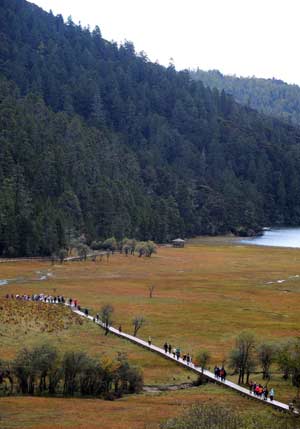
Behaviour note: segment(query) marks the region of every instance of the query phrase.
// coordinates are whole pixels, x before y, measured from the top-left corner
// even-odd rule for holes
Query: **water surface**
[[[300,228],[273,228],[264,232],[263,236],[251,238],[243,239],[241,241],[242,243],[247,244],[266,246],[287,247],[300,248]]]

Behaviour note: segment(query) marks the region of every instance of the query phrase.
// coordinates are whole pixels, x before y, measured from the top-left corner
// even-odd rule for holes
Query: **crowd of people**
[[[181,355],[181,351],[179,347],[172,347],[172,345],[166,342],[165,342],[163,347],[166,354],[173,355],[173,358],[176,358],[178,361],[182,355],[182,357],[182,361],[187,363],[185,364],[189,365],[194,366],[193,362],[192,361],[192,357],[189,353]]]
[[[61,295],[54,296],[41,293],[42,294],[22,294],[24,295],[16,294],[6,294],[5,297],[7,299],[12,299],[26,301],[42,302],[46,303],[57,304],[63,304],[68,305],[75,308],[79,311],[82,311],[87,317],[89,313],[88,308],[82,309],[77,299],[67,298]],[[97,314],[93,321],[100,321],[99,315]]]
[[[214,370],[214,374],[215,378],[225,382],[226,381],[226,377],[227,373],[223,365],[222,367],[215,366]]]
[[[272,387],[269,391],[267,386],[262,386],[262,385],[252,381],[250,381],[249,385],[249,389],[250,393],[262,399],[267,400],[269,395],[271,401],[273,401],[275,393],[274,389]]]
[[[61,303],[65,304],[66,300],[63,296],[54,296],[43,294],[22,294],[24,295],[16,294],[7,294],[6,293],[5,298],[9,299],[13,299],[27,301],[39,301],[47,303]]]

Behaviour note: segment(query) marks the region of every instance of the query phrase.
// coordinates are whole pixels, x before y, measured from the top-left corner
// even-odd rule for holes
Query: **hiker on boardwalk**
[[[217,366],[215,366],[214,371],[215,378],[219,378],[220,374],[220,368]]]
[[[149,336],[148,339],[148,345],[151,346],[152,342],[151,336]]]
[[[267,400],[269,391],[268,390],[267,386],[265,386],[263,392],[264,400]]]
[[[270,400],[273,401],[275,394],[275,392],[273,388],[271,388],[270,393]]]
[[[88,311],[87,307],[84,311],[84,313],[87,317],[88,315]]]
[[[259,385],[256,385],[255,392],[257,397],[258,396],[260,398],[262,397],[263,393],[263,388],[261,384],[257,384]]]
[[[164,350],[166,354],[168,351],[168,344],[166,341],[164,344]]]
[[[176,355],[176,350],[175,346],[172,350],[173,355],[174,359]]]
[[[249,384],[249,393],[252,394],[253,394],[254,384],[252,380],[251,380]]]
[[[120,333],[121,331],[122,333],[122,326],[120,324],[118,329]]]
[[[99,319],[99,314],[97,312],[96,316],[96,320],[98,323]]]
[[[187,365],[190,365],[190,356],[189,352],[186,356],[186,359]]]
[[[261,385],[257,384],[255,386],[254,392],[256,396],[259,396],[260,386]]]
[[[176,357],[178,361],[180,357],[180,348],[176,348]]]
[[[170,343],[168,346],[168,352],[170,355],[172,351],[172,347]]]
[[[226,372],[225,368],[222,366],[222,368],[220,370],[220,375],[221,381],[225,382],[227,373]]]

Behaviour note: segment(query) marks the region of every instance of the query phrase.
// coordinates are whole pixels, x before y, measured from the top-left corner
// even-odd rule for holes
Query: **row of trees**
[[[104,242],[99,241],[95,241],[91,243],[91,249],[96,250],[109,250],[113,252],[119,251],[127,256],[130,255],[134,255],[136,252],[140,257],[144,255],[150,257],[152,254],[157,252],[157,247],[155,243],[150,240],[146,241],[139,241],[135,239],[131,239],[126,237],[118,241],[115,237],[111,237],[103,241]]]
[[[86,237],[82,235],[81,237],[71,240],[68,248],[59,248],[57,253],[51,256],[53,262],[58,259],[62,264],[66,257],[75,253],[83,260],[87,260],[88,254],[93,254],[94,257],[97,256],[97,251],[107,251],[108,256],[110,251],[113,254],[116,250],[126,255],[135,255],[136,252],[139,257],[145,256],[150,258],[155,253],[157,253],[157,247],[155,243],[149,240],[146,242],[140,242],[134,239],[125,238],[118,242],[115,237],[108,238],[102,242],[100,241],[93,241],[90,246],[87,243]]]
[[[19,351],[15,359],[10,362],[0,361],[0,391],[4,394],[11,394],[16,393],[21,394],[38,395],[93,396],[111,399],[130,393],[137,393],[141,391],[143,386],[143,377],[141,371],[129,363],[125,354],[119,353],[115,360],[104,355],[100,360],[92,358],[85,353],[73,351],[60,355],[54,346],[47,344],[29,349],[25,348]]]
[[[229,358],[229,365],[239,374],[238,382],[242,383],[246,382],[248,385],[250,376],[256,369],[257,365],[261,367],[263,379],[267,381],[271,379],[272,373],[271,369],[273,365],[277,365],[277,367],[281,372],[284,379],[291,379],[292,383],[298,390],[299,396],[300,382],[300,343],[299,339],[291,339],[280,343],[266,342],[258,343],[253,333],[245,331],[238,336],[236,342],[236,346],[231,352]]]
[[[272,378],[272,370],[276,368],[281,372],[282,376],[285,380],[291,379],[292,385],[296,387],[299,396],[300,390],[300,339],[289,339],[279,343],[269,342],[258,342],[254,334],[249,331],[243,331],[236,339],[235,347],[230,351],[228,362],[229,366],[238,376],[238,384],[249,384],[250,377],[259,367],[261,371],[263,379],[267,382]],[[204,350],[197,356],[198,363],[201,367],[206,368],[211,359],[211,355],[208,350]]]

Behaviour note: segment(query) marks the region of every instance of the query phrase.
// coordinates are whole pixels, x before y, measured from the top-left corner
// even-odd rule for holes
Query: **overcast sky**
[[[52,10],[54,14],[61,13],[66,19],[70,14],[76,24],[81,20],[82,25],[99,26],[105,39],[120,42],[126,39],[133,42],[137,52],[144,51],[152,62],[157,60],[160,64],[167,65],[172,57],[177,70],[187,68],[218,69],[225,74],[271,78],[275,77],[291,83],[300,84],[300,0],[36,0],[32,1],[47,11]]]

